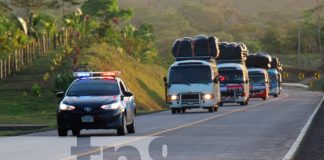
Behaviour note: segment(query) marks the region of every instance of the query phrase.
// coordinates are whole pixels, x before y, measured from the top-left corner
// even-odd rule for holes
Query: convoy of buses
[[[170,108],[172,114],[179,113],[185,113],[187,109],[198,108],[202,108],[206,109],[210,112],[214,112],[218,111],[218,107],[222,106],[226,103],[233,103],[243,106],[248,105],[250,98],[260,98],[266,101],[270,96],[277,97],[281,91],[281,76],[280,72],[282,69],[278,59],[265,53],[256,54],[250,55],[246,46],[241,43],[219,43],[217,37],[198,36],[194,38],[186,37],[175,42],[172,50],[175,57],[175,62],[169,68],[168,76],[164,78],[166,93],[166,101]],[[271,62],[274,58],[276,62]]]
[[[248,105],[250,98],[261,98],[266,101],[270,95],[277,97],[280,93],[281,83],[281,75],[280,74],[281,66],[278,59],[269,55],[264,53],[254,54],[249,54],[246,46],[241,43],[229,43],[225,42],[219,43],[216,37],[199,36],[192,38],[187,37],[176,41],[172,49],[172,53],[175,57],[175,61],[169,68],[168,76],[164,78],[167,103],[171,109],[172,114],[181,113],[185,113],[188,109],[197,108],[202,108],[212,112],[217,112],[219,107],[227,103],[235,103],[243,106]],[[128,133],[135,133],[135,120],[136,112],[135,97],[119,76],[121,72],[115,71],[113,72],[78,72],[74,73],[75,80],[71,84],[66,92],[58,92],[57,97],[61,99],[57,109],[57,130],[59,136],[67,136],[70,129],[74,136],[79,136],[82,129],[115,129],[118,135],[124,135]]]

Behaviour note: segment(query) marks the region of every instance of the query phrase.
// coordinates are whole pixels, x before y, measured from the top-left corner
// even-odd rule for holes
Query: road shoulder
[[[315,160],[324,159],[324,102],[322,102],[321,106],[318,111],[314,118],[314,119],[308,130],[299,147],[294,157],[293,156],[293,160]]]

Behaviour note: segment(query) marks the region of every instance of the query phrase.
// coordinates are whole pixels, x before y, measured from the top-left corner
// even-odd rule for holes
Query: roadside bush
[[[55,89],[61,91],[66,91],[71,83],[73,82],[74,78],[72,74],[70,73],[60,73],[62,74],[58,74],[55,78]]]
[[[41,96],[41,90],[42,90],[41,86],[37,85],[39,84],[34,83],[32,86],[31,91],[32,93],[39,97]]]

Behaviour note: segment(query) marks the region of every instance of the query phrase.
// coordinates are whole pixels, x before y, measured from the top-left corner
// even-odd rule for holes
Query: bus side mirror
[[[221,78],[222,77],[218,76],[213,79],[213,83],[217,83],[220,82]]]
[[[167,77],[163,77],[163,80],[166,85],[167,82]]]
[[[215,84],[216,83],[223,81],[224,81],[225,77],[224,79],[224,76],[218,75],[214,80]]]

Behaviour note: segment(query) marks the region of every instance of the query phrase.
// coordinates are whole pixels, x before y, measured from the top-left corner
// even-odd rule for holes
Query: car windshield
[[[67,96],[109,96],[118,95],[119,93],[119,89],[118,84],[116,80],[81,80],[72,84],[67,93]]]
[[[219,73],[222,78],[221,77],[221,82],[222,84],[235,83],[235,84],[238,83],[242,83],[244,82],[243,77],[243,72],[240,70],[226,70],[228,69],[224,70],[220,69],[219,72]]]
[[[265,83],[265,79],[264,75],[256,75],[252,74],[254,75],[249,75],[250,83],[255,84],[264,84]]]
[[[175,66],[177,67],[172,67],[170,70],[169,80],[170,84],[181,84],[200,83],[211,83],[212,81],[211,74],[211,70],[209,66]]]

